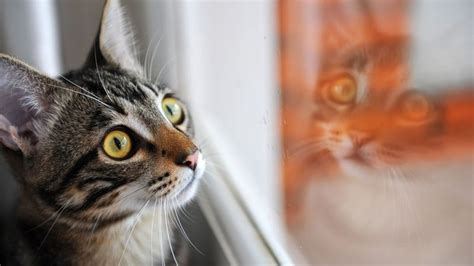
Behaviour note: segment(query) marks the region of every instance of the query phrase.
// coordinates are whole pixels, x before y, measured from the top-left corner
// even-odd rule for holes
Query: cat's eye
[[[414,93],[407,95],[402,99],[400,109],[404,117],[408,119],[417,121],[424,120],[429,117],[432,112],[432,106],[430,102],[424,95],[417,93]]]
[[[103,141],[102,146],[104,152],[110,157],[117,160],[122,160],[129,157],[132,151],[133,145],[131,136],[126,132],[122,130],[119,129],[108,132]]]
[[[162,109],[167,119],[174,125],[180,125],[184,120],[185,116],[182,104],[176,99],[171,97],[168,97],[162,100]]]
[[[328,95],[331,100],[337,103],[342,104],[349,104],[354,102],[357,94],[357,85],[355,80],[351,76],[347,75],[346,76],[340,77],[330,83],[328,87]]]

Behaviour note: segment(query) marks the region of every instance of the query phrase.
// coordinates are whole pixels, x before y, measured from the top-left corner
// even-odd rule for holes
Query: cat
[[[363,8],[357,9],[357,4],[369,1],[351,1],[350,14],[344,12],[346,1],[321,1],[307,6],[306,13],[315,6],[327,12],[320,12],[320,42],[316,48],[306,46],[304,33],[300,36],[287,29],[284,47],[283,99],[284,168],[286,204],[289,229],[309,261],[317,265],[337,264],[386,265],[415,264],[446,264],[473,265],[473,181],[472,164],[474,101],[472,87],[436,94],[429,91],[409,87],[408,47],[409,37],[401,33],[407,30],[397,28],[392,31],[400,34],[388,35],[377,30],[368,10]],[[301,28],[312,27],[310,19],[297,17],[287,24]],[[308,58],[318,59],[316,73],[303,69],[311,65]],[[406,10],[398,14],[399,19]],[[394,12],[388,8],[384,12]]]
[[[8,251],[1,252],[10,259],[5,264],[38,265],[146,265],[183,262],[186,256],[178,254],[179,236],[173,235],[176,210],[192,200],[205,169],[205,159],[193,139],[194,134],[190,112],[184,103],[168,87],[154,84],[147,79],[132,46],[133,41],[119,0],[106,0],[99,29],[95,42],[83,67],[69,72],[55,79],[46,76],[24,63],[7,55],[0,55],[0,150],[14,172],[20,188],[20,194],[14,222],[6,237]]]

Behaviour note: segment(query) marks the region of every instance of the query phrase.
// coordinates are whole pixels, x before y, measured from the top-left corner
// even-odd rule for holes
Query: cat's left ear
[[[0,54],[0,144],[13,151],[20,151],[25,156],[31,155],[35,148],[38,141],[38,137],[42,130],[43,123],[50,112],[56,95],[57,88],[65,87],[61,82],[43,75],[31,67],[11,57]]]
[[[143,78],[143,69],[138,60],[134,46],[133,34],[129,23],[122,8],[119,0],[106,0],[103,12],[99,31],[94,44],[86,62],[85,66],[94,68],[105,65],[113,65]]]

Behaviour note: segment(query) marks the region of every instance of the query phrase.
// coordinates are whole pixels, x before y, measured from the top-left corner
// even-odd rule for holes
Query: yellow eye
[[[119,130],[114,130],[109,132],[106,136],[103,141],[103,149],[106,154],[111,158],[120,160],[125,158],[129,155],[132,150],[132,140],[130,136],[126,132]]]
[[[402,101],[401,110],[405,117],[411,120],[423,120],[430,116],[432,111],[432,107],[428,99],[423,95],[414,93],[408,96]]]
[[[184,120],[184,113],[183,108],[181,104],[178,100],[174,98],[168,97],[169,98],[165,98],[162,102],[162,109],[165,114],[166,118],[174,125],[178,125],[182,123]]]
[[[357,91],[357,86],[356,82],[352,77],[348,76],[338,78],[329,85],[329,95],[330,99],[338,103],[343,104],[348,104],[354,102],[356,97]]]

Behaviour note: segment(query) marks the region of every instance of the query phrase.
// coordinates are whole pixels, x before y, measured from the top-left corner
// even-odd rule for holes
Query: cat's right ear
[[[143,77],[143,69],[136,57],[134,46],[133,33],[130,25],[119,0],[106,0],[105,2],[98,33],[92,48],[89,54],[84,67],[97,68],[104,65],[111,65],[122,69],[141,77]]]
[[[50,107],[53,99],[53,91],[51,88],[65,86],[58,81],[41,74],[29,66],[11,57],[0,54],[0,144],[14,151],[20,151],[26,156],[32,153],[36,145],[41,128],[41,123]]]

